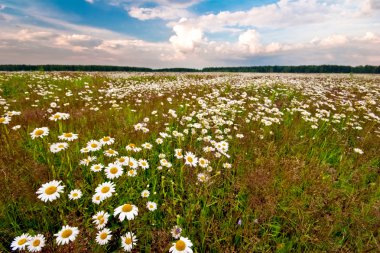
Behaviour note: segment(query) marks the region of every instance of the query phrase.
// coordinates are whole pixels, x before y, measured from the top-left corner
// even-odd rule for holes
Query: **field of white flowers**
[[[380,252],[380,77],[368,75],[219,74],[113,73],[35,73],[0,73],[0,251],[46,252],[274,252],[312,251],[343,252]]]

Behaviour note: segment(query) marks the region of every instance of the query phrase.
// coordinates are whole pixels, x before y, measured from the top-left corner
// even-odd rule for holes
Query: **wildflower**
[[[130,177],[135,177],[137,175],[137,171],[134,169],[130,169],[129,171],[128,169],[127,175]]]
[[[102,145],[110,145],[114,143],[115,139],[109,136],[106,136],[104,137],[99,140]]]
[[[0,117],[0,124],[9,124],[9,123],[11,120],[11,118],[7,116],[3,117]]]
[[[136,215],[137,217],[138,213],[138,209],[135,205],[129,204],[124,204],[124,205],[117,207],[114,212],[114,217],[119,216],[119,220],[122,221],[126,218],[129,220],[133,220]]]
[[[139,166],[144,169],[148,169],[149,167],[149,165],[147,161],[143,159],[140,159],[138,162]]]
[[[198,161],[200,167],[205,168],[207,168],[209,163],[210,162],[206,159],[202,158],[201,157]]]
[[[43,137],[48,135],[49,133],[49,129],[47,127],[43,127],[41,128],[37,128],[33,130],[34,131],[30,133],[32,139],[39,138],[37,137],[42,138],[43,138]]]
[[[197,165],[198,160],[195,155],[191,152],[187,152],[185,155],[185,164],[194,167]]]
[[[101,164],[95,164],[91,166],[90,169],[91,171],[96,172],[100,172],[104,166]]]
[[[101,198],[100,194],[96,193],[97,194],[94,194],[92,198],[92,202],[95,204],[100,204],[101,203],[103,199]]]
[[[65,186],[61,185],[59,185],[63,182],[54,180],[44,184],[40,187],[36,193],[39,194],[38,197],[40,199],[45,202],[50,201],[52,201],[60,197],[60,193],[64,191],[63,190]]]
[[[154,202],[148,201],[146,205],[150,212],[151,211],[155,211],[157,208],[157,204]]]
[[[176,225],[176,226],[173,227],[171,231],[172,237],[176,239],[179,239],[182,231],[182,228]]]
[[[71,132],[69,133],[64,133],[61,135],[57,137],[61,140],[70,141],[72,141],[78,139],[78,134],[75,134]]]
[[[79,233],[79,231],[77,227],[71,227],[67,225],[65,226],[63,226],[61,230],[57,233],[53,235],[56,236],[56,241],[58,245],[62,245],[67,244],[71,241],[74,241]]]
[[[111,216],[106,212],[102,211],[100,211],[95,214],[95,215],[92,216],[93,222],[97,227],[97,229],[101,229],[105,227],[107,225],[109,216]]]
[[[189,248],[193,246],[193,245],[191,241],[187,238],[183,237],[179,237],[181,238],[176,242],[172,244],[174,245],[169,249],[169,252],[178,253],[191,253],[193,252],[191,248]]]
[[[68,119],[70,116],[70,114],[66,113],[62,113],[58,112],[54,114],[49,117],[49,120],[53,121],[64,120]]]
[[[21,125],[16,125],[12,127],[12,130],[17,130],[21,128]]]
[[[90,151],[89,148],[85,147],[79,150],[81,151],[79,152],[84,153],[88,153]]]
[[[108,243],[111,239],[112,235],[111,234],[111,230],[110,230],[107,228],[106,228],[102,230],[97,233],[96,242],[100,245],[104,245]]]
[[[203,182],[209,181],[208,180],[208,176],[207,175],[203,173],[200,173],[197,175],[198,181]]]
[[[25,233],[19,236],[18,236],[12,241],[11,246],[12,251],[21,250],[25,250],[25,248],[28,244],[29,240],[30,242],[31,236],[29,234]]]
[[[72,200],[76,200],[81,198],[82,197],[82,193],[81,190],[77,189],[72,190],[69,194],[69,199]]]
[[[68,143],[64,142],[59,142],[61,143],[54,143],[50,145],[50,150],[52,153],[56,153],[66,149],[69,146]]]
[[[141,196],[144,198],[145,198],[149,197],[150,193],[148,190],[144,190],[141,192]]]
[[[101,143],[95,140],[92,140],[87,143],[87,147],[89,151],[97,151],[101,149],[102,145]]]
[[[229,169],[233,167],[232,166],[230,163],[223,163],[223,168]]]
[[[112,195],[115,191],[115,184],[111,182],[105,182],[103,183],[98,185],[96,189],[95,190],[96,193],[100,195],[101,199],[103,200],[112,196]]]
[[[121,238],[122,244],[123,249],[128,252],[130,252],[136,244],[137,240],[136,236],[131,232],[127,232],[124,237],[123,235]]]
[[[138,165],[138,161],[132,157],[129,157],[128,162],[128,166],[133,169],[137,169]]]
[[[184,158],[183,157],[182,149],[175,149],[175,157],[178,159]]]
[[[96,157],[94,156],[89,156],[86,158],[81,160],[80,163],[81,165],[85,165],[88,166],[92,161],[96,161]]]
[[[120,177],[123,173],[123,168],[119,165],[115,163],[110,163],[105,169],[106,176],[108,179],[112,179]]]
[[[155,142],[158,144],[162,144],[163,143],[163,139],[161,138],[157,138]]]
[[[107,149],[109,150],[104,151],[104,155],[108,157],[113,157],[118,155],[118,152],[112,149]]]
[[[362,154],[364,153],[363,150],[362,150],[358,148],[354,148],[353,150],[355,150],[353,151],[361,155]]]
[[[27,248],[28,246],[28,251],[33,252],[38,252],[42,250],[42,249],[45,245],[45,238],[42,234],[38,234],[38,235],[31,237],[28,243]]]
[[[149,150],[152,149],[153,145],[149,143],[145,143],[141,145],[142,147]]]

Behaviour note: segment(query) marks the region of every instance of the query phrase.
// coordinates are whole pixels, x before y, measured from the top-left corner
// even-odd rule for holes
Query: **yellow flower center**
[[[18,241],[18,245],[22,245],[26,243],[28,241],[24,238]]]
[[[33,241],[32,245],[35,247],[36,247],[40,245],[40,241],[41,240],[37,239]]]
[[[53,194],[57,191],[57,187],[55,186],[50,186],[45,189],[45,193],[48,195],[52,195]]]
[[[96,143],[92,143],[91,146],[93,148],[97,148],[98,146]]]
[[[132,143],[128,145],[130,148],[135,148],[136,146],[136,145]]]
[[[105,219],[102,217],[97,220],[99,220],[99,224],[102,225],[104,222],[105,224]]]
[[[129,164],[130,167],[133,167],[134,163],[130,161]]]
[[[102,140],[106,142],[110,140],[110,138],[108,137],[104,137]]]
[[[67,238],[71,236],[73,232],[72,231],[71,229],[67,229],[63,231],[61,237],[63,238]]]
[[[123,205],[122,210],[124,212],[128,212],[132,211],[133,208],[132,205],[128,204],[124,204],[126,205]]]
[[[105,240],[107,237],[108,236],[107,233],[104,232],[100,234],[100,238],[103,240]]]
[[[5,122],[5,118],[3,117],[0,118],[0,123],[1,123]]]
[[[112,174],[116,174],[118,171],[119,170],[115,167],[112,167],[110,170],[111,175]]]
[[[102,188],[101,191],[103,193],[107,193],[110,189],[110,187],[106,186]]]
[[[35,135],[39,136],[43,134],[44,132],[44,131],[40,129],[35,131]]]
[[[96,196],[95,198],[98,202],[100,200],[100,196]]]
[[[66,147],[64,145],[60,144],[58,147],[62,149],[62,148]]]
[[[59,119],[60,117],[61,116],[57,114],[53,116],[55,119]]]
[[[185,250],[186,246],[185,242],[181,240],[178,240],[175,245],[176,250],[181,251]]]
[[[72,133],[65,133],[64,136],[65,137],[69,138],[73,136]]]
[[[119,158],[119,162],[121,163],[125,162],[125,159],[123,158]]]
[[[191,157],[187,157],[187,159],[191,164],[193,162],[193,158]]]
[[[126,238],[125,239],[125,243],[128,245],[132,244],[132,238],[128,237]]]

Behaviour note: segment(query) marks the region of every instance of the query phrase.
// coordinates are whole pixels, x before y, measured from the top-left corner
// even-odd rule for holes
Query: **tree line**
[[[380,66],[372,66],[370,65],[360,66],[324,65],[312,65],[290,66],[251,66],[229,67],[209,67],[201,69],[189,68],[166,68],[156,69],[141,67],[119,66],[97,65],[13,65],[9,64],[7,65],[0,65],[0,71],[73,71],[96,72],[110,71],[115,72],[239,72],[262,73],[359,73],[380,74]]]

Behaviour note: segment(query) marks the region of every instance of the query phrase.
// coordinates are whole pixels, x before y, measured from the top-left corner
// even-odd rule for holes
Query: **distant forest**
[[[0,65],[0,71],[81,71],[90,72],[95,71],[100,72],[104,71],[121,72],[241,72],[264,73],[359,73],[380,74],[380,66],[372,66],[368,65],[362,66],[357,66],[325,65],[313,65],[291,66],[262,66],[228,67],[209,67],[201,69],[183,68],[168,68],[156,69],[140,67],[118,66],[94,65]]]

